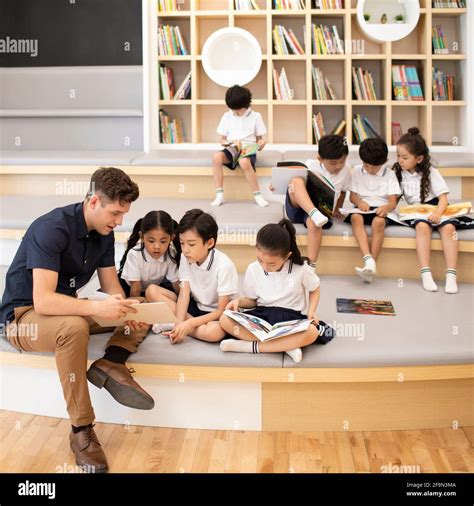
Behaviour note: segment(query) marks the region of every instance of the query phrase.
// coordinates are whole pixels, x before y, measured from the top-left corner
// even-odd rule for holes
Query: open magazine
[[[437,206],[428,204],[413,204],[400,208],[399,213],[399,219],[403,221],[408,220],[424,219],[426,220],[431,213],[437,208]],[[441,223],[454,218],[467,215],[472,212],[472,202],[460,202],[462,203],[449,204],[441,217],[440,222]]]
[[[356,207],[353,207],[349,208],[340,208],[340,210],[341,214],[345,215],[352,214],[375,214],[375,210],[363,211]],[[395,212],[390,212],[387,214],[387,218],[388,218],[399,224],[404,226],[408,226],[408,224],[403,221]]]
[[[242,158],[248,157],[257,153],[258,151],[258,143],[251,143],[241,146],[231,143],[223,143],[223,147],[228,150],[232,157],[232,167],[235,168],[239,163]]]
[[[241,325],[255,336],[261,342],[267,341],[307,330],[312,321],[308,319],[287,321],[271,325],[261,318],[248,314],[229,310],[225,310],[224,313],[225,314]]]
[[[281,168],[286,167],[289,169],[304,168],[307,170],[306,181],[306,189],[313,204],[322,214],[329,218],[332,218],[335,201],[335,197],[336,193],[334,185],[326,178],[321,174],[312,172],[304,163],[293,161],[285,161],[283,162],[278,162],[277,167]]]

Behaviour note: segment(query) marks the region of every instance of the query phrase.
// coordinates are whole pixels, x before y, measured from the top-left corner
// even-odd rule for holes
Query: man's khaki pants
[[[148,334],[149,328],[135,331],[126,332],[125,327],[109,328],[101,327],[89,317],[73,316],[58,316],[40,315],[35,311],[33,305],[15,308],[15,320],[6,327],[6,335],[10,343],[19,350],[27,352],[54,352],[58,371],[69,416],[73,425],[78,426],[88,425],[94,421],[95,417],[89,394],[87,376],[87,355],[89,336],[93,334],[114,331],[105,348],[112,345],[121,347],[132,353],[136,352],[140,344]],[[133,297],[137,300],[144,301],[144,297]]]

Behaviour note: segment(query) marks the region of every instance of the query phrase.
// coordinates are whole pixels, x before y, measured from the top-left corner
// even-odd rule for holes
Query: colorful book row
[[[376,96],[374,81],[371,73],[367,70],[365,70],[360,67],[356,68],[352,66],[352,75],[353,87],[354,95],[357,100],[377,100],[377,94]]]
[[[188,49],[182,36],[179,26],[159,25],[158,30],[158,52],[160,56],[177,55],[189,55]]]
[[[392,65],[392,78],[394,99],[398,101],[422,101],[424,98],[416,67],[409,65]]]
[[[312,24],[312,46],[313,54],[323,55],[330,54],[344,54],[344,47],[336,26],[334,24],[330,27],[326,25],[320,25]]]
[[[280,25],[275,25],[273,32],[273,39],[275,51],[277,55],[299,54],[302,55],[304,54],[304,50],[293,31],[290,29],[287,30],[284,26]]]
[[[182,143],[184,138],[181,119],[172,118],[164,110],[160,109],[159,113],[160,129],[160,142],[167,144]]]

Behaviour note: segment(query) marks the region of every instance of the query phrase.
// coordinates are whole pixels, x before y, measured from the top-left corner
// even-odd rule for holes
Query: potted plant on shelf
[[[399,14],[395,16],[395,22],[398,23],[404,23],[405,21],[405,16],[403,14]]]
[[[382,24],[386,24],[388,20],[387,14],[386,13],[382,14],[382,15],[380,19],[380,23]]]
[[[368,22],[370,21],[371,15],[367,13],[364,13],[363,16],[365,21]]]

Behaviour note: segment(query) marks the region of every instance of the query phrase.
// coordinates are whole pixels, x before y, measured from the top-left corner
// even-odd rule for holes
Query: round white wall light
[[[420,9],[419,0],[359,0],[357,6],[357,19],[360,26],[364,33],[371,39],[378,42],[395,41],[402,39],[409,35],[415,28],[419,20],[420,14]]]
[[[245,85],[254,79],[258,73],[260,69],[262,61],[262,52],[259,44],[256,38],[250,33],[244,29],[232,27],[219,29],[208,37],[203,47],[202,54],[202,62],[204,70],[210,79],[221,86],[229,87],[236,84],[241,85]]]

